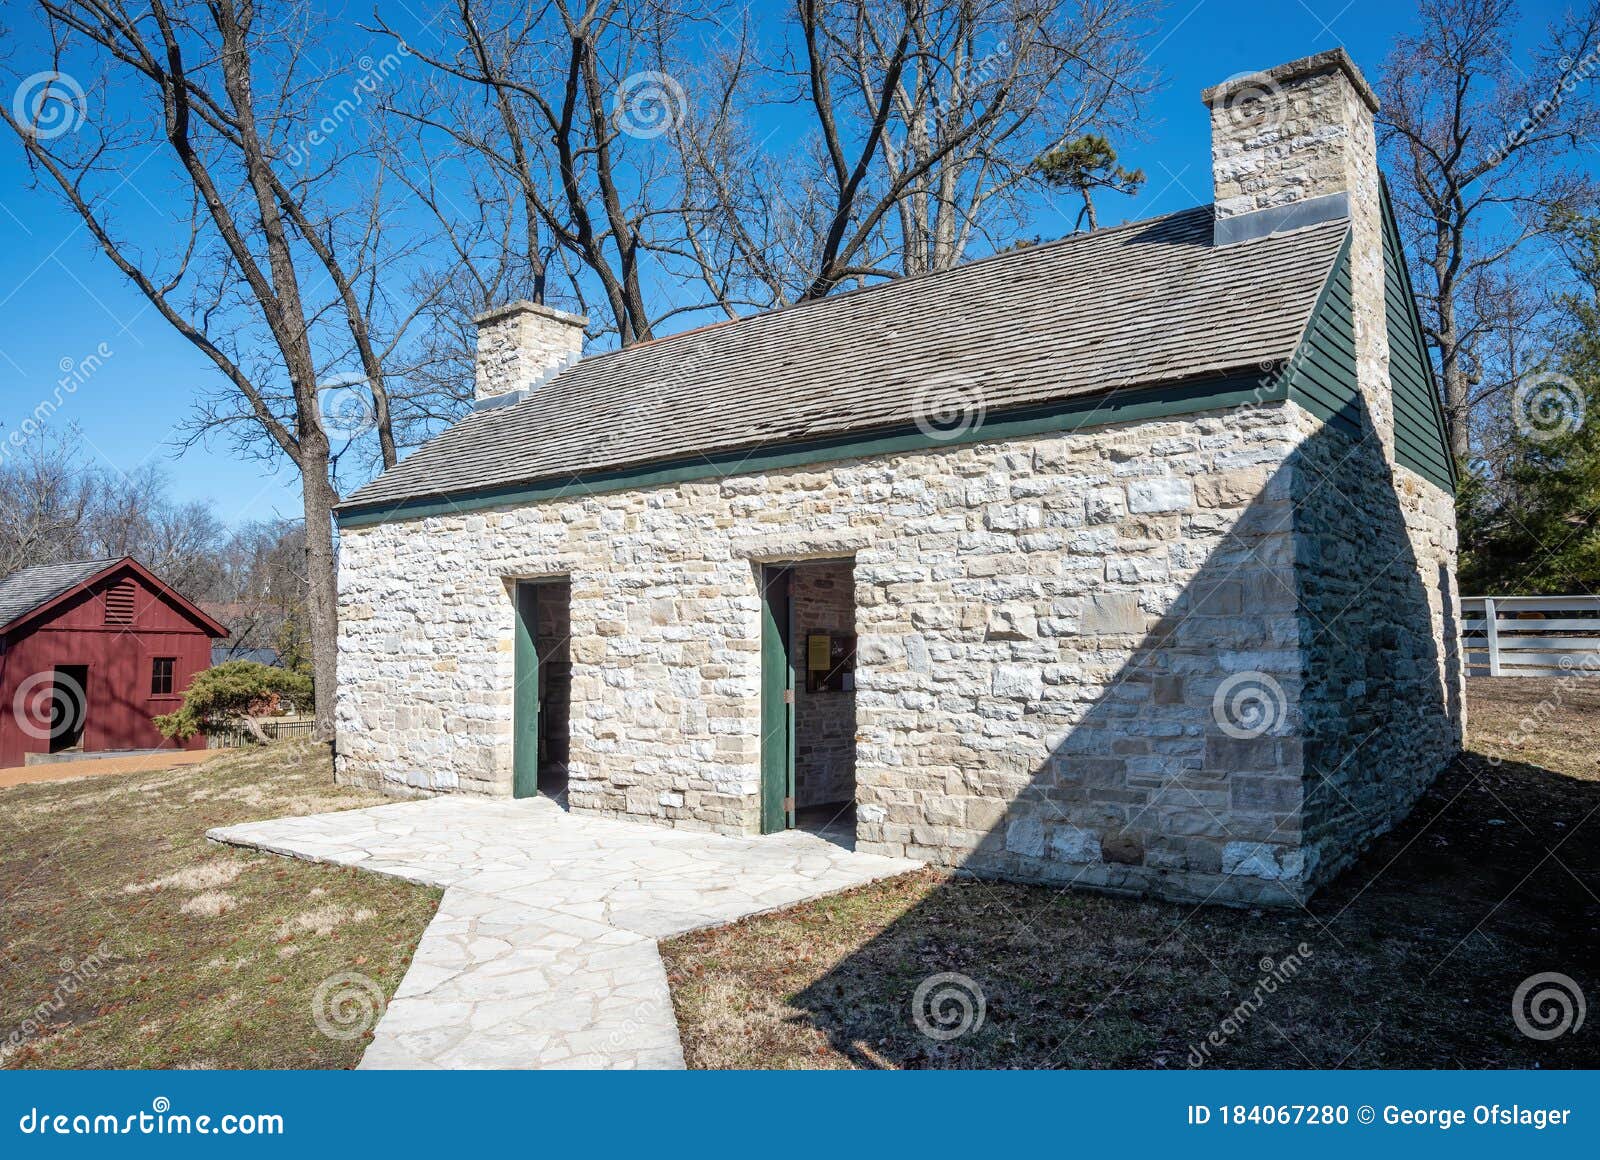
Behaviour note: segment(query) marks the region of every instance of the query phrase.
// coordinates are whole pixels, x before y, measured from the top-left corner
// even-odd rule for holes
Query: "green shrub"
[[[276,715],[285,699],[297,705],[310,704],[313,684],[306,675],[250,661],[236,660],[222,663],[197,674],[186,693],[181,707],[175,713],[155,716],[154,723],[161,735],[184,742],[198,733],[210,734],[244,728],[261,740],[262,735],[249,718]]]

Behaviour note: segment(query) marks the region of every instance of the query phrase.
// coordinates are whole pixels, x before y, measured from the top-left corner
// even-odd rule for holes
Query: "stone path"
[[[919,863],[851,852],[798,830],[759,838],[732,838],[566,813],[548,799],[504,801],[453,795],[344,812],[239,825],[210,831],[213,840],[301,858],[361,868],[445,889],[443,899],[363,1058],[362,1068],[683,1067],[683,1056],[657,939],[719,924],[909,871]]]

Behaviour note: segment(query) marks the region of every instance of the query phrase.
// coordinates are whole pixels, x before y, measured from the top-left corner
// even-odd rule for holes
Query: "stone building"
[[[1404,815],[1461,743],[1463,690],[1457,650],[1453,470],[1415,306],[1375,156],[1372,92],[1341,50],[1210,89],[1215,203],[575,361],[585,321],[523,302],[481,317],[476,411],[352,496],[341,508],[339,777],[397,793],[567,794],[571,809],[744,835],[824,822],[853,829],[858,848],[998,875],[1192,899],[1272,904],[1304,898]]]

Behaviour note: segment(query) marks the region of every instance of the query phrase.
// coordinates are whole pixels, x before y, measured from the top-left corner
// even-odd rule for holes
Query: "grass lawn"
[[[1540,1042],[1517,1031],[1511,998],[1523,979],[1543,971],[1567,974],[1600,1004],[1600,797],[1600,681],[1558,694],[1553,681],[1508,679],[1470,683],[1470,751],[1442,776],[1405,825],[1374,844],[1357,864],[1300,911],[1243,911],[1124,900],[1048,888],[961,880],[928,870],[663,945],[690,1067],[1186,1067],[1201,1044],[1200,1065],[1227,1067],[1592,1067],[1600,1065],[1600,1011],[1560,1038]],[[940,971],[967,975],[983,993],[982,1025],[953,1040],[929,1039],[912,1022],[912,999],[919,982]],[[1263,985],[1303,943],[1309,952],[1291,978]],[[1223,1023],[1247,999],[1259,1003],[1225,1028]]]
[[[210,844],[203,833],[215,825],[365,806],[385,799],[333,785],[326,753],[305,745],[275,747],[165,772],[118,775],[0,789],[0,1060],[8,1067],[109,1068],[338,1068],[354,1066],[370,1037],[338,1038],[320,1032],[313,1012],[319,985],[347,971],[365,978],[335,982],[327,993],[329,1025],[341,1035],[361,1019],[362,1002],[378,1007],[392,994],[437,903],[439,892],[358,871],[316,865]]]

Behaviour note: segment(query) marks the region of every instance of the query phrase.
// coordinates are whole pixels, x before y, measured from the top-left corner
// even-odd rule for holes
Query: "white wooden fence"
[[[1585,671],[1600,675],[1600,596],[1568,596],[1560,597],[1462,597],[1462,642],[1469,676],[1560,676]]]

